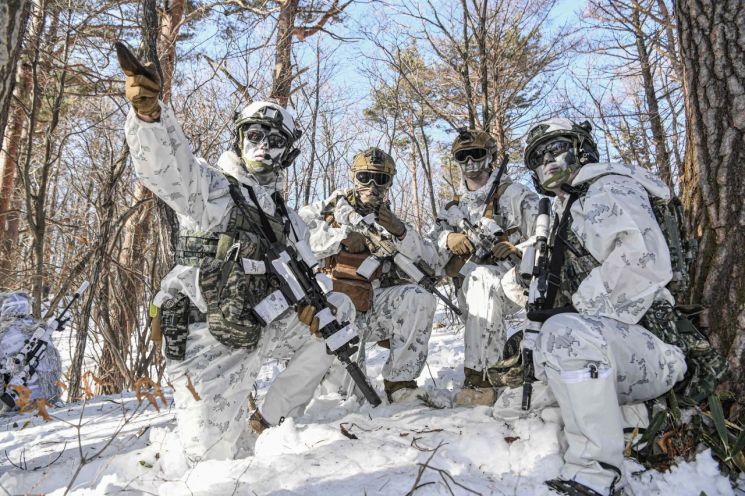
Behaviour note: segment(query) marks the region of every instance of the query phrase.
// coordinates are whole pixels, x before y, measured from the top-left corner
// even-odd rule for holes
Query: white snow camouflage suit
[[[30,298],[25,292],[14,292],[12,293],[0,293],[0,363],[7,366],[8,372],[12,375],[18,371],[8,360],[13,359],[24,346],[26,340],[30,338],[39,326],[45,325],[44,321],[39,321],[31,317],[32,312]],[[47,347],[44,355],[40,361],[34,377],[26,386],[30,389],[30,401],[42,398],[54,403],[59,397],[60,391],[58,384],[61,376],[61,361],[59,352],[51,341]],[[0,386],[5,386],[4,380],[0,380]]]
[[[458,295],[459,305],[465,317],[464,344],[465,350],[465,367],[482,372],[501,359],[506,339],[505,317],[520,311],[522,306],[510,299],[514,292],[522,292],[522,288],[517,288],[516,273],[509,262],[505,261],[497,265],[480,265],[467,274]],[[495,220],[505,231],[514,227],[518,228],[510,235],[509,239],[514,245],[524,241],[532,234],[538,210],[538,195],[523,185],[503,176],[500,180],[499,215]],[[447,246],[447,235],[459,230],[451,225],[464,216],[474,225],[479,224],[487,209],[487,197],[498,172],[494,170],[485,186],[470,192],[462,182],[458,205],[453,205],[439,217],[443,220],[436,223],[429,235],[437,244],[440,255],[440,266],[444,267],[452,255]]]
[[[686,371],[684,356],[678,347],[664,343],[638,323],[656,300],[675,301],[665,287],[673,275],[668,247],[651,208],[649,196],[669,199],[669,190],[659,179],[645,169],[617,163],[600,163],[583,166],[571,184],[576,187],[589,184],[587,192],[572,204],[569,239],[574,239],[593,261],[589,275],[580,281],[573,281],[577,288],[571,295],[557,296],[556,306],[565,305],[568,296],[578,313],[559,314],[545,321],[538,336],[534,357],[536,379],[548,385],[548,391],[539,383],[535,383],[533,409],[557,402],[561,410],[567,447],[560,477],[566,480],[574,479],[602,494],[610,492],[616,473],[600,465],[605,464],[621,469],[624,445],[623,430],[629,410],[618,405],[633,406],[664,394],[683,378]],[[522,393],[521,388],[506,390],[498,400],[494,412],[495,416],[509,415],[519,409]],[[554,226],[558,222],[568,197],[556,200]]]
[[[263,402],[261,413],[266,421],[275,426],[282,417],[301,414],[331,364],[334,355],[327,355],[325,341],[311,335],[307,326],[299,321],[292,307],[262,330],[260,341],[254,351],[226,347],[214,338],[205,323],[190,324],[186,345],[186,355],[183,361],[167,360],[166,370],[173,385],[179,434],[189,460],[233,458],[237,453],[241,436],[248,427],[248,399],[258,372],[264,360],[271,358],[290,360],[286,368],[274,381]],[[136,172],[141,181],[177,213],[181,229],[211,233],[225,232],[233,204],[224,173],[254,188],[262,210],[271,216],[277,208],[270,195],[273,191],[259,185],[253,176],[247,173],[237,155],[232,152],[224,152],[217,165],[220,170],[210,167],[203,159],[195,157],[171,109],[162,105],[161,122],[147,123],[137,118],[133,110],[128,114],[125,130]],[[175,267],[162,281],[158,304],[181,291],[200,311],[207,312],[207,306],[197,283],[198,268],[181,265]],[[330,300],[339,310],[337,317],[340,321],[354,319],[354,310],[347,296],[331,293]],[[299,239],[307,238],[307,228],[294,211],[288,209],[294,230]],[[202,400],[198,402],[187,388],[190,379]]]
[[[362,343],[379,341],[388,339],[390,343],[390,353],[384,366],[382,374],[385,380],[391,382],[413,381],[419,376],[426,362],[428,347],[436,305],[434,296],[417,285],[398,280],[389,286],[376,279],[373,283],[373,304],[368,312],[358,312],[356,322]],[[341,243],[351,232],[351,226],[336,223],[336,227],[325,220],[326,213],[339,201],[345,201],[349,191],[336,190],[326,199],[301,208],[299,214],[311,229],[310,246],[317,258],[323,260],[338,254],[342,249]],[[411,225],[407,225],[405,237],[400,240],[394,236],[392,240],[399,251],[414,261],[422,260],[433,268],[437,261],[437,252],[430,242],[422,238]]]

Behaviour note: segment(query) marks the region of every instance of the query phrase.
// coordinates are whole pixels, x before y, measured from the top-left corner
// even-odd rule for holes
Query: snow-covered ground
[[[146,400],[140,406],[132,393],[119,396],[96,397],[86,403],[72,404],[50,410],[55,420],[48,422],[27,413],[0,417],[0,494],[113,494],[208,495],[237,494],[276,495],[465,495],[469,494],[540,495],[553,494],[542,482],[557,475],[561,462],[558,437],[560,429],[558,410],[550,407],[537,415],[508,424],[494,419],[488,407],[435,409],[422,405],[383,405],[375,409],[335,395],[321,396],[312,403],[303,417],[291,419],[263,433],[257,440],[253,457],[230,461],[208,461],[189,468],[182,455],[175,430],[176,422],[170,403],[156,411]],[[623,468],[629,481],[626,494],[705,495],[745,495],[721,475],[708,450],[703,452],[691,463],[683,463],[668,473],[649,472],[629,459]],[[463,357],[462,328],[435,326],[431,342],[429,363],[418,383],[447,397],[463,379],[462,364]],[[382,390],[381,370],[387,351],[374,347],[368,350],[368,370],[378,390]],[[260,396],[280,366],[272,362],[263,368],[258,383]]]

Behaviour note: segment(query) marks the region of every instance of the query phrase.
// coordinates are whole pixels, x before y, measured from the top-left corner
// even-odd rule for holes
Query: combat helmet
[[[454,141],[451,149],[453,157],[466,175],[479,173],[482,171],[490,169],[497,153],[497,144],[495,139],[488,133],[482,130],[462,128]]]
[[[551,118],[532,125],[526,136],[526,144],[524,154],[524,164],[530,170],[534,184],[539,193],[554,197],[554,193],[543,188],[539,182],[536,171],[542,164],[543,157],[535,154],[538,148],[543,144],[556,138],[566,138],[572,142],[572,150],[576,163],[574,170],[587,164],[597,162],[599,158],[596,143],[591,134],[592,126],[588,120],[578,123],[565,118]]]
[[[289,166],[299,154],[299,150],[293,144],[301,137],[302,131],[296,127],[293,114],[277,103],[270,101],[257,101],[250,104],[234,115],[234,150],[238,156],[242,156],[243,133],[246,128],[252,124],[260,124],[277,130],[287,139],[287,145],[284,152],[273,167],[284,168]]]
[[[396,167],[393,158],[388,154],[382,150],[376,147],[371,147],[356,154],[353,159],[352,166],[352,171],[353,175],[360,171],[381,172],[392,176],[396,174]]]

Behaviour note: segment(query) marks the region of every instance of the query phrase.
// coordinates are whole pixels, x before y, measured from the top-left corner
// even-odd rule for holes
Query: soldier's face
[[[539,159],[541,164],[535,170],[540,183],[545,189],[552,190],[558,189],[563,184],[568,182],[575,168],[576,161],[571,140],[563,138],[557,138],[546,143],[537,148],[535,153]]]
[[[255,172],[262,172],[269,171],[274,167],[287,149],[287,139],[277,129],[255,123],[248,126],[243,132],[242,150],[243,158],[249,168],[253,168]]]

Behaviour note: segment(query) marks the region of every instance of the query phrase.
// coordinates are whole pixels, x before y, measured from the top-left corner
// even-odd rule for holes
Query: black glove
[[[543,323],[551,317],[563,313],[578,313],[576,309],[570,304],[565,306],[557,308],[538,310],[532,310],[527,312],[527,319],[532,321],[537,322]]]

